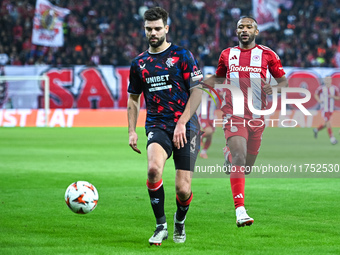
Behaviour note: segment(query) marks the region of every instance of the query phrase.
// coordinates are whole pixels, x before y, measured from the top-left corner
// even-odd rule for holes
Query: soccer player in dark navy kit
[[[173,158],[176,170],[176,176],[175,181],[177,210],[174,216],[174,231],[173,240],[177,243],[185,243],[186,237],[184,223],[189,206],[193,196],[191,189],[191,178],[198,152],[200,140],[199,135],[200,130],[197,116],[195,112],[200,103],[201,95],[201,90],[195,87],[203,77],[198,65],[191,52],[166,41],[166,35],[169,29],[167,24],[168,14],[165,10],[159,7],[154,7],[144,13],[145,31],[149,44],[149,49],[138,56],[133,60],[130,70],[130,83],[128,89],[129,95],[128,104],[129,144],[134,151],[140,153],[137,144],[138,137],[135,130],[139,111],[141,93],[143,92],[146,101],[147,115],[145,126],[148,139],[147,146],[148,171],[147,186],[153,211],[156,219],[156,230],[149,240],[150,244],[160,245],[168,236],[166,217],[164,211],[164,193],[162,175],[166,160],[173,154]]]

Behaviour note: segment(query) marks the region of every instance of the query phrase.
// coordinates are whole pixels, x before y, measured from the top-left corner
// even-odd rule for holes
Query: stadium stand
[[[146,8],[159,5],[170,11],[170,25],[169,40],[191,50],[202,66],[216,65],[221,50],[237,44],[237,39],[234,32],[235,23],[241,15],[251,15],[251,1],[211,0],[204,1],[196,0],[155,1],[151,0],[122,0],[118,1],[100,0],[85,0],[80,2],[75,0],[56,0],[51,3],[71,10],[64,23],[65,43],[63,47],[54,48],[32,45],[31,40],[35,1],[27,0],[19,0],[15,1],[3,0],[1,5],[0,16],[0,57],[4,60],[8,57],[7,65],[50,65],[57,66],[80,65],[103,65],[128,66],[133,58],[140,52],[147,49],[147,42],[143,37],[144,33],[142,16]],[[336,0],[301,0],[294,1],[290,9],[280,5],[279,30],[272,29],[261,32],[257,40],[257,44],[264,44],[270,47],[279,54],[284,66],[305,67],[340,67],[340,2]]]

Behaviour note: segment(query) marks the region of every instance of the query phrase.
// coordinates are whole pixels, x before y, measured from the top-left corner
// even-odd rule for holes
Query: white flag
[[[64,42],[63,29],[63,21],[64,17],[70,13],[70,10],[52,5],[49,1],[45,0],[37,0],[36,4],[35,13],[33,24],[32,43],[38,45],[53,47],[58,47],[63,46]]]
[[[282,1],[280,0],[253,0],[253,15],[255,19],[256,19],[258,23],[258,27],[259,31],[263,31],[271,27],[275,27],[273,28],[278,29],[280,28],[278,20],[279,13],[278,10],[279,6]]]

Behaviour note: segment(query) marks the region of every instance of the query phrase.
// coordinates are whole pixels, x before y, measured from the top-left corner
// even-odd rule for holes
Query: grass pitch
[[[169,240],[164,241],[161,247],[149,246],[148,239],[153,233],[155,223],[146,188],[146,158],[144,129],[138,129],[139,139],[139,147],[142,151],[142,155],[134,153],[128,146],[127,128],[0,128],[0,254],[141,254],[340,254],[340,213],[340,178],[313,178],[313,173],[307,178],[250,178],[246,179],[246,207],[250,216],[256,219],[252,227],[237,228],[228,178],[194,178],[192,184],[194,196],[186,222],[187,241],[183,244],[175,244],[172,240],[173,222],[172,217],[176,209],[174,182],[175,173],[172,159],[167,161],[163,177],[166,196],[165,209],[168,221],[169,233]],[[261,149],[256,164],[286,165],[291,164],[340,164],[340,145],[331,146],[326,132],[320,133],[319,138],[314,140],[311,129],[296,128],[292,129],[274,128],[266,128]],[[77,215],[70,211],[64,201],[64,194],[68,185],[77,180],[86,180],[95,185],[99,193],[98,207],[88,215]],[[211,157],[222,158],[223,139],[217,130],[212,147],[208,152]]]

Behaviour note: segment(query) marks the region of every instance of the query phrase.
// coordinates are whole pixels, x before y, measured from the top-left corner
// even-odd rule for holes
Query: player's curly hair
[[[149,21],[153,21],[157,20],[162,19],[164,25],[167,25],[167,20],[169,15],[167,11],[160,7],[155,7],[148,9],[144,14],[144,21],[148,20]]]

